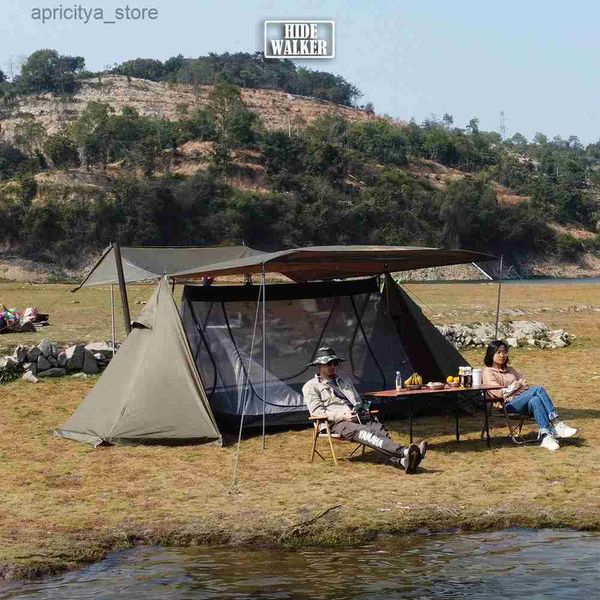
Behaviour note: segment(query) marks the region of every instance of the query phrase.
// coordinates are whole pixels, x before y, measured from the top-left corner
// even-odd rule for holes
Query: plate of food
[[[440,382],[428,382],[426,385],[428,388],[433,390],[442,389],[445,387],[444,383]]]

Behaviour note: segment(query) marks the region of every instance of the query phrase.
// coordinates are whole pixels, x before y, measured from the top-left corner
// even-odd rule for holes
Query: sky
[[[480,129],[499,131],[500,111],[504,111],[507,136],[520,132],[530,139],[538,130],[551,137],[577,135],[584,144],[600,140],[600,79],[598,75],[600,40],[597,30],[600,19],[600,2],[578,1],[505,0],[501,3],[464,0],[419,2],[399,0],[341,1],[178,0],[102,1],[0,0],[0,68],[7,73],[26,56],[39,48],[54,48],[62,54],[85,56],[87,69],[94,70],[136,57],[165,59],[178,53],[191,57],[213,53],[263,50],[263,21],[279,19],[326,19],[336,21],[336,58],[329,60],[308,60],[298,64],[339,74],[364,91],[360,103],[373,102],[376,112],[405,120],[413,118],[419,122],[434,115],[452,114],[456,125],[463,128],[474,115],[480,119]],[[34,8],[102,8],[108,21],[118,7],[157,8],[156,20],[120,21],[114,24],[79,20],[55,20],[44,23],[31,17]]]

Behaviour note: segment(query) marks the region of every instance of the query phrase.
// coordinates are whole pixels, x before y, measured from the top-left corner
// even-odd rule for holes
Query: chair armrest
[[[307,418],[311,421],[327,421],[328,419],[327,417],[323,416],[310,416]]]

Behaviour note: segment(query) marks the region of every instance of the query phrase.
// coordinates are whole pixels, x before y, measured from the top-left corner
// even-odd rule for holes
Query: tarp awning
[[[353,246],[334,246],[306,247],[269,253],[260,253],[242,258],[233,259],[211,265],[207,264],[170,274],[177,281],[190,281],[198,278],[259,273],[263,270],[267,273],[280,273],[297,282],[370,276],[374,276],[386,273],[438,266],[443,266],[493,260],[498,258],[488,254],[466,250],[417,247],[357,245]]]
[[[166,275],[185,270],[201,268],[205,265],[227,261],[237,260],[265,253],[245,246],[193,247],[131,247],[121,246],[121,253],[125,282],[130,283],[154,280]],[[73,291],[87,286],[114,284],[118,283],[114,248],[110,246],[104,250],[101,257],[84,279]]]

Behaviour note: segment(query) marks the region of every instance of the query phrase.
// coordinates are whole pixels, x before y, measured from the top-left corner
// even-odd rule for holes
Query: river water
[[[182,549],[143,547],[114,554],[100,563],[44,581],[0,585],[0,599],[105,599],[122,598],[131,600],[160,598],[164,600],[195,599],[334,599],[467,598],[471,599],[558,598],[594,600],[600,598],[600,534],[559,530],[515,530],[486,533],[413,534],[381,537],[366,545],[350,548],[308,548],[295,551],[199,547]]]

